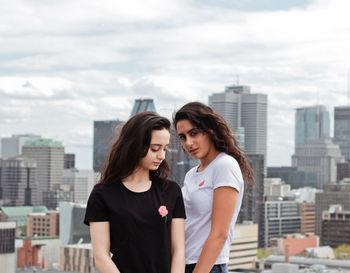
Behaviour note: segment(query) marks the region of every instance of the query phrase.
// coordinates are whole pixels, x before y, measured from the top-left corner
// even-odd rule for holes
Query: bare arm
[[[231,187],[220,187],[214,190],[214,195],[212,216],[211,223],[211,230],[209,235],[204,245],[198,261],[193,273],[208,273],[214,265],[217,258],[222,250],[228,235],[228,233],[232,217],[234,213],[236,203],[238,196],[238,191]]]
[[[171,250],[172,254],[171,269],[171,273],[183,273],[185,270],[185,247],[184,236],[185,238],[184,231],[184,219],[182,218],[174,218],[172,219],[171,228]]]
[[[120,273],[120,272],[112,260],[110,254],[110,231],[109,222],[90,222],[90,230],[91,240],[92,244],[95,263],[100,273]]]

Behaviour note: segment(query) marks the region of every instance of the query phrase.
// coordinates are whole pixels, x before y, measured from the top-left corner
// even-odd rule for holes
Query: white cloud
[[[350,20],[347,13],[350,8],[350,2],[346,0],[315,0],[305,7],[271,11],[242,11],[185,0],[171,1],[151,0],[111,1],[76,1],[66,0],[51,2],[32,0],[15,0],[2,3],[0,13],[0,137],[16,133],[32,132],[63,139],[69,150],[79,151],[80,147],[86,151],[91,148],[93,120],[118,118],[124,120],[128,118],[135,98],[152,96],[160,113],[171,117],[171,110],[191,100],[207,102],[207,98],[211,93],[223,91],[225,86],[235,83],[237,73],[241,84],[251,85],[253,92],[266,93],[269,97],[268,162],[272,165],[289,164],[294,142],[294,108],[317,103],[325,103],[332,115],[332,106],[346,103],[347,74],[350,68]],[[91,166],[91,159],[83,158],[85,168]]]

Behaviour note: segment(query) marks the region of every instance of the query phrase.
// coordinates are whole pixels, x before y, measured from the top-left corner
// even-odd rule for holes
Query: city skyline
[[[268,109],[267,166],[291,165],[291,156],[294,151],[294,120],[295,108],[320,104],[325,104],[333,122],[333,107],[348,105],[350,31],[347,27],[349,21],[347,12],[350,8],[350,3],[344,0],[284,1],[259,1],[259,5],[251,1],[189,1],[181,0],[168,3],[161,1],[135,1],[126,2],[104,1],[97,6],[93,1],[65,1],[54,3],[20,1],[3,3],[0,13],[0,35],[2,43],[0,57],[0,137],[31,133],[62,141],[67,153],[76,153],[76,166],[81,169],[92,169],[93,120],[128,119],[135,98],[153,98],[159,114],[170,117],[173,110],[190,101],[197,100],[208,104],[208,96],[214,93],[223,92],[225,87],[237,83],[250,86],[254,92],[268,95]]]

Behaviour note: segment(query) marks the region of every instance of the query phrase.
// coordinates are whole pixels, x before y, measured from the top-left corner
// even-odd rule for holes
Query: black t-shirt
[[[88,201],[84,223],[89,225],[89,222],[109,221],[110,225],[110,250],[113,255],[112,259],[121,273],[169,273],[171,265],[171,224],[172,218],[186,218],[181,189],[175,182],[169,181],[165,190],[163,191],[159,181],[154,180],[149,190],[139,193],[134,192],[129,190],[120,182],[109,184],[97,184],[92,191]],[[166,206],[168,213],[166,217],[162,217],[158,211],[161,206]]]

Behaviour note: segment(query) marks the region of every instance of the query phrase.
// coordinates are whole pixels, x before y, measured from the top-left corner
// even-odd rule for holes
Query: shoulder
[[[118,187],[119,186],[118,182],[114,182],[116,183],[106,184],[95,184],[95,185],[92,190],[91,195],[104,195],[110,192],[114,192]]]
[[[223,168],[221,167],[228,168],[240,168],[238,163],[236,159],[233,157],[225,153],[220,153],[214,161],[213,164],[216,167],[218,167]]]
[[[173,191],[180,190],[180,186],[174,181],[170,180],[168,180],[168,189]]]

